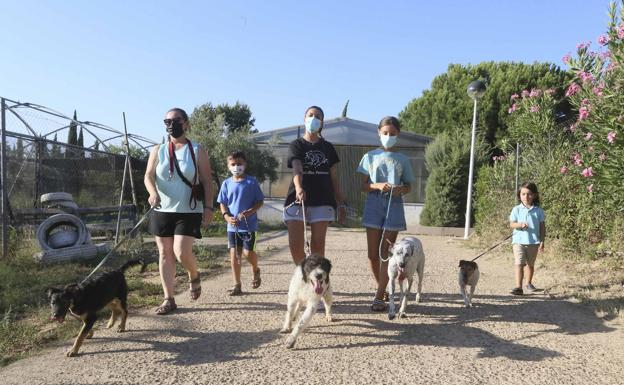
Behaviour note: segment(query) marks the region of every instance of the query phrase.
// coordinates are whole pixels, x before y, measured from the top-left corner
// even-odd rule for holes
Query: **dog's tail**
[[[145,271],[146,264],[144,260],[140,258],[136,259],[130,260],[120,267],[119,270],[125,273],[125,271],[129,268],[133,266],[140,265],[142,266],[141,272]]]

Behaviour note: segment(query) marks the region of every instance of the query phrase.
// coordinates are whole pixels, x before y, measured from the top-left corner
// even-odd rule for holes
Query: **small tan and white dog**
[[[459,262],[459,269],[458,280],[460,291],[464,301],[465,307],[472,307],[471,300],[478,282],[480,274],[477,263],[473,261],[461,260]],[[466,292],[466,286],[470,285],[470,291],[468,295]]]
[[[416,237],[404,237],[401,241],[394,243],[389,249],[392,255],[388,263],[388,272],[389,280],[388,284],[389,300],[389,311],[388,316],[390,320],[395,319],[395,279],[398,279],[400,291],[400,300],[399,317],[404,318],[407,304],[407,298],[410,293],[415,273],[418,272],[418,286],[416,294],[416,303],[420,302],[425,261],[425,256],[422,244]],[[403,284],[406,279],[408,283],[406,289],[403,288]]]
[[[291,333],[286,342],[287,348],[293,348],[297,338],[307,326],[317,309],[317,306],[321,300],[324,302],[325,314],[328,322],[332,321],[331,309],[333,300],[331,286],[329,276],[331,269],[331,262],[322,256],[316,255],[312,255],[305,258],[303,262],[296,267],[290,282],[288,294],[288,301],[284,324],[279,333]],[[306,307],[299,321],[293,329],[292,325],[295,319],[304,306]]]

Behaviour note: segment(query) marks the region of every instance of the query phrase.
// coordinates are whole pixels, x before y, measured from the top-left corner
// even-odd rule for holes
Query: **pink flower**
[[[594,86],[592,90],[595,95],[601,97],[604,89],[605,88],[599,85],[598,86]]]
[[[577,124],[576,122],[572,124],[571,124],[569,128],[567,129],[571,132],[575,132],[577,128]]]
[[[582,164],[582,159],[580,154],[578,153],[574,153],[573,156],[573,160],[575,165],[577,166],[581,166]]]
[[[576,50],[583,50],[589,48],[589,47],[591,44],[591,42],[582,42],[578,44],[577,44],[576,48],[578,49]]]
[[[517,104],[514,103],[508,110],[509,115],[510,114],[517,110]]]
[[[530,97],[537,97],[541,96],[542,92],[540,89],[531,89],[529,96]]]
[[[618,38],[623,39],[624,39],[624,24],[620,24],[618,28],[617,27],[617,32]]]
[[[580,108],[579,109],[579,120],[583,120],[587,118],[589,114],[590,108],[589,110],[589,106],[584,106]]]
[[[531,93],[527,90],[523,90],[521,93],[522,97],[525,98],[529,96],[530,94]]]
[[[585,98],[581,100],[581,106],[585,106],[589,105],[589,99],[587,98]]]
[[[562,61],[564,64],[568,64],[571,58],[570,54],[567,54],[562,57]]]
[[[591,132],[588,132],[585,136],[585,140],[591,140],[591,139],[593,135]]]
[[[581,174],[582,176],[588,178],[588,177],[592,177],[594,175],[592,167],[588,167],[584,169]]]
[[[607,157],[606,156],[603,152],[599,157],[599,160],[602,161],[606,160]]]
[[[563,174],[567,174],[568,170],[568,169],[566,166],[562,166],[560,169],[560,173]]]
[[[593,77],[594,78],[592,74],[588,72],[580,72],[577,74],[583,83],[589,82],[593,81]]]
[[[530,112],[534,113],[539,112],[540,108],[539,105],[533,105],[535,106],[531,106],[530,111]]]
[[[609,51],[605,51],[600,53],[599,57],[604,60],[611,58],[611,52]]]
[[[591,184],[587,186],[587,190],[589,193],[593,192],[593,184]]]
[[[600,35],[597,40],[598,44],[602,45],[603,46],[609,43],[609,37],[606,35]]]
[[[580,90],[580,86],[578,84],[574,83],[572,83],[568,88],[566,91],[565,96],[571,96],[575,94]]]
[[[616,136],[616,132],[614,131],[612,131],[608,133],[607,138],[608,142],[611,144],[615,142]]]
[[[519,96],[519,95],[515,93],[516,94],[512,94],[511,97],[511,99],[512,101],[520,97]]]

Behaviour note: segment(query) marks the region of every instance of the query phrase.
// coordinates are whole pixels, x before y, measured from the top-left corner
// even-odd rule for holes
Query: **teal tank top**
[[[161,200],[161,207],[154,210],[162,212],[191,213],[203,213],[203,203],[198,201],[195,210],[191,209],[189,202],[191,192],[191,188],[182,181],[174,165],[172,174],[170,174],[168,147],[168,143],[160,145],[158,152],[158,163],[156,167],[156,187]],[[195,169],[188,146],[186,144],[184,147],[175,151],[176,156],[181,171],[185,178],[192,183],[195,173]],[[193,147],[196,159],[198,159],[198,145],[194,142]]]

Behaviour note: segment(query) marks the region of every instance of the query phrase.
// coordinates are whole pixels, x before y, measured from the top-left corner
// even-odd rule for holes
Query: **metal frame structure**
[[[100,123],[76,120],[62,113],[38,104],[26,102],[21,102],[6,98],[0,96],[0,121],[1,135],[0,158],[0,207],[2,223],[2,257],[6,258],[8,254],[8,228],[9,224],[8,217],[8,197],[12,189],[7,178],[7,136],[26,139],[34,143],[34,147],[29,150],[39,153],[43,151],[43,144],[50,141],[49,137],[63,130],[69,130],[70,126],[80,127],[85,132],[93,137],[94,141],[93,146],[83,148],[93,152],[99,142],[103,147],[103,152],[109,153],[111,141],[121,139],[121,146],[126,154],[126,167],[130,169],[130,179],[131,171],[129,158],[130,142],[148,154],[150,147],[158,143],[142,136],[128,133],[125,120],[125,112],[123,116],[124,130],[122,131]],[[28,120],[27,116],[21,111],[34,111],[46,120],[54,122],[59,126],[44,133],[36,132]],[[14,116],[23,126],[21,132],[15,132],[20,127],[8,127],[7,116]],[[136,206],[136,197],[133,191],[133,201]],[[40,171],[37,167],[35,174],[40,176]],[[60,123],[54,119],[63,119]],[[131,178],[132,187],[135,183]],[[126,174],[124,170],[124,185]],[[63,144],[70,147],[71,145]]]

